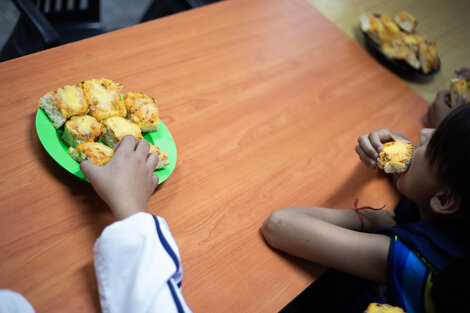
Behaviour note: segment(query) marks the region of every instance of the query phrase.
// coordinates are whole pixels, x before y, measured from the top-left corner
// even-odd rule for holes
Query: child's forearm
[[[288,212],[280,210],[273,213],[269,219],[263,224],[261,231],[268,244],[272,247],[302,258],[335,268],[342,271],[368,279],[380,282],[386,282],[387,272],[387,259],[390,240],[387,236],[382,235],[362,233],[341,227],[300,212]]]
[[[356,211],[349,209],[334,209],[315,207],[292,207],[279,210],[287,214],[304,214],[332,224],[338,226],[352,230],[360,231],[361,229],[366,232],[371,232],[381,228],[390,227],[396,225],[393,211],[387,210],[375,210],[367,209]],[[360,216],[362,216],[362,223]]]

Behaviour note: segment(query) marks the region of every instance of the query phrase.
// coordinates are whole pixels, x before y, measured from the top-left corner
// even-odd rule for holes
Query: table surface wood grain
[[[103,229],[113,221],[110,212],[88,184],[65,171],[44,150],[36,134],[35,121],[39,98],[48,91],[91,78],[109,78],[124,85],[124,90],[148,93],[157,99],[162,120],[172,133],[178,150],[177,166],[172,175],[157,190],[149,202],[149,211],[166,219],[179,246],[184,270],[183,293],[193,312],[277,312],[325,271],[323,267],[271,250],[259,235],[259,227],[273,210],[294,205],[313,205],[340,209],[351,208],[357,197],[362,205],[394,207],[399,197],[389,177],[362,166],[354,151],[358,136],[381,127],[399,130],[416,141],[427,102],[402,81],[383,67],[362,48],[304,0],[234,0],[222,2],[2,63],[0,67],[1,122],[0,271],[0,287],[21,292],[39,312],[99,312],[99,299],[93,264],[92,246]]]

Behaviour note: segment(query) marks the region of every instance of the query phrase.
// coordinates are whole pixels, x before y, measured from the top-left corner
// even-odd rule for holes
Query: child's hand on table
[[[98,195],[108,204],[116,219],[121,220],[135,213],[147,211],[147,204],[150,197],[158,185],[158,176],[153,173],[158,162],[158,155],[154,153],[149,154],[150,144],[143,140],[138,141],[132,136],[125,136],[118,144],[115,149],[115,155],[105,166],[96,166],[92,161],[88,160],[81,163],[80,168],[83,174],[88,178]]]
[[[358,144],[355,148],[356,152],[359,156],[361,161],[368,167],[372,169],[376,168],[377,164],[377,159],[380,153],[383,149],[382,143],[389,142],[394,140],[398,140],[407,142],[411,143],[407,137],[397,132],[393,132],[387,129],[380,129],[365,135],[361,135],[358,139]]]

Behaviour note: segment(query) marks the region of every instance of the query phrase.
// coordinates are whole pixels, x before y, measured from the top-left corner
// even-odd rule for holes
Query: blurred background
[[[362,12],[387,14],[393,17],[399,10],[405,10],[413,14],[418,20],[417,32],[422,34],[428,39],[436,41],[441,64],[440,72],[424,79],[417,79],[397,74],[425,99],[429,102],[433,100],[438,91],[449,87],[449,80],[456,68],[465,66],[470,67],[470,33],[469,29],[470,15],[470,0],[361,0],[305,0],[313,6],[334,23],[351,38],[367,49],[363,35],[359,29],[359,16]],[[218,1],[219,0],[103,0],[97,1],[77,0],[82,6],[88,3],[99,2],[98,32],[92,31],[87,36],[131,26],[142,22],[188,10]],[[52,3],[59,3],[59,7],[66,5],[73,5],[74,0],[46,0],[38,1],[0,0],[0,48],[4,47],[16,34],[12,36],[21,15],[20,11],[14,3],[40,3],[51,11]],[[57,45],[56,38],[53,38],[49,46]],[[44,47],[28,47],[32,51],[45,48]],[[23,35],[31,36],[29,29]],[[0,60],[12,59],[11,55]],[[20,32],[16,37],[22,37]],[[72,38],[64,41],[76,40]],[[27,39],[22,41],[31,42]]]

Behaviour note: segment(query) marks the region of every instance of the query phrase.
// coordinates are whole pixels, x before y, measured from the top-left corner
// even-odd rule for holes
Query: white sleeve
[[[0,289],[0,313],[33,313],[35,312],[33,308],[29,302],[20,294],[16,292],[6,289]]]
[[[115,222],[106,228],[96,242],[94,247],[95,265],[100,297],[100,301],[103,313],[148,312],[191,312],[181,293],[182,270],[178,248],[164,219],[147,213],[137,213],[121,221]]]

